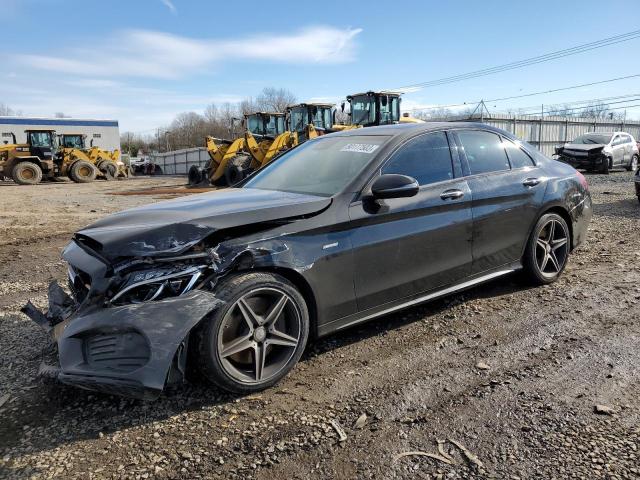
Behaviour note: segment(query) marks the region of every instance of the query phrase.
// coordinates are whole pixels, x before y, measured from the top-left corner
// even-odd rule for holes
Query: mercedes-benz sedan
[[[586,179],[568,165],[548,159],[507,132],[476,123],[430,123],[357,129],[319,137],[286,153],[236,187],[119,212],[77,232],[62,254],[69,267],[70,296],[55,283],[50,286],[50,308],[45,315],[28,304],[23,311],[50,332],[57,346],[58,365],[43,366],[41,371],[71,385],[141,397],[155,397],[169,383],[182,381],[189,370],[195,369],[217,386],[233,392],[251,392],[272,386],[298,362],[310,338],[331,334],[362,322],[520,270],[537,285],[555,281],[567,264],[571,250],[584,241],[592,210]]]

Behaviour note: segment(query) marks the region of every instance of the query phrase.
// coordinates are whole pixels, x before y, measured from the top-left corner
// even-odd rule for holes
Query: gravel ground
[[[640,211],[629,172],[617,172],[609,176],[589,175],[595,211],[587,243],[574,253],[561,280],[544,288],[528,288],[514,275],[438,301],[383,318],[311,344],[302,361],[281,384],[256,396],[234,397],[199,384],[187,384],[150,403],[87,392],[35,379],[45,335],[17,310],[28,298],[44,306],[46,285],[53,277],[63,281],[66,270],[58,255],[74,230],[110,212],[166,198],[172,194],[121,196],[110,192],[147,187],[175,187],[185,180],[172,178],[148,179],[85,185],[61,184],[22,187],[0,182],[0,377],[0,478],[342,478],[418,478],[422,479],[493,478],[544,478],[623,479],[640,478],[640,376],[637,369],[640,362]],[[347,439],[338,438],[342,428]]]

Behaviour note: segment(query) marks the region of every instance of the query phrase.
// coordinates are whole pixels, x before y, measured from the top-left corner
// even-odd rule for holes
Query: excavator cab
[[[257,137],[274,138],[285,132],[285,113],[256,112],[245,115],[245,123],[247,131]]]
[[[333,114],[332,116],[333,105],[326,103],[301,103],[287,108],[288,126],[289,131],[297,133],[299,142],[305,141],[323,134],[323,133],[332,131],[333,123]]]
[[[77,133],[71,134],[63,134],[59,135],[60,145],[63,148],[75,148],[83,150],[85,149],[85,143],[86,135]]]
[[[368,92],[355,94],[347,97],[350,107],[351,123],[365,127],[372,126],[395,124],[401,122],[400,107],[400,93],[396,92],[378,92],[370,91]]]
[[[44,159],[51,159],[58,149],[58,145],[57,138],[55,134],[55,130],[25,130],[27,141],[31,155]]]

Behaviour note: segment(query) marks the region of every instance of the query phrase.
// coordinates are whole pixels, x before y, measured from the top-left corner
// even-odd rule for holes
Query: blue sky
[[[203,111],[207,103],[235,102],[246,96],[256,96],[264,86],[284,87],[294,92],[300,100],[335,100],[364,89],[393,88],[511,62],[638,29],[640,3],[636,0],[614,1],[418,1],[371,2],[341,1],[303,2],[148,0],[0,0],[3,40],[0,56],[4,67],[0,73],[0,101],[27,115],[49,116],[59,111],[75,117],[120,119],[121,129],[150,133],[154,128],[166,125],[181,111]],[[640,38],[617,45],[512,71],[407,93],[402,100],[404,109],[516,95],[640,73]],[[498,110],[639,93],[640,78],[495,104]],[[629,109],[629,116],[640,118],[640,109]]]

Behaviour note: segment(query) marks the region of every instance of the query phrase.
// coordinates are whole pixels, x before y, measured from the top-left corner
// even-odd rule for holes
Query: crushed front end
[[[601,145],[596,147],[588,149],[582,149],[567,147],[561,147],[556,149],[556,155],[558,155],[558,160],[568,164],[575,168],[588,169],[600,169],[608,160],[604,145]]]
[[[81,388],[146,399],[157,397],[166,384],[183,380],[189,334],[193,327],[222,303],[206,288],[196,288],[216,280],[215,251],[204,249],[184,255],[154,259],[130,258],[117,263],[107,260],[77,237],[63,251],[63,258],[68,262],[71,297],[55,281],[49,287],[49,310],[45,313],[40,312],[29,302],[22,311],[50,333],[57,349],[58,365],[41,365],[41,374]]]

